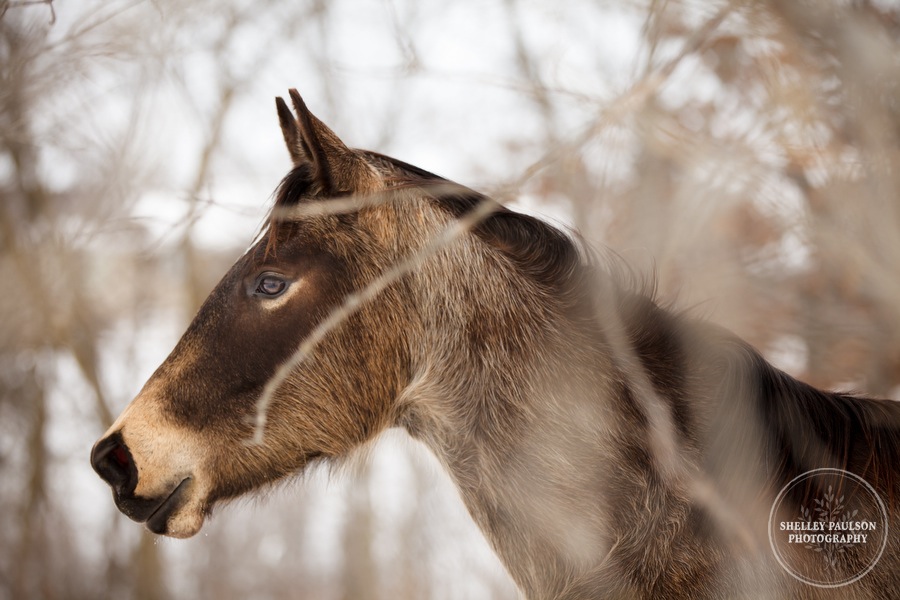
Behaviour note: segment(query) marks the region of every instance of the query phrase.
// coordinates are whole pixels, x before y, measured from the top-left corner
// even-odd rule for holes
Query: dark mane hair
[[[483,240],[501,251],[526,275],[541,285],[562,295],[562,300],[584,291],[584,286],[593,287],[598,272],[602,272],[603,281],[617,290],[640,295],[652,301],[656,299],[656,276],[640,276],[618,255],[608,249],[601,254],[588,246],[576,231],[554,226],[538,218],[511,210],[485,195],[401,160],[375,152],[365,151],[365,157],[394,176],[388,179],[393,188],[419,188],[427,192],[438,207],[459,220],[484,202],[494,204],[494,210],[473,228],[473,232]]]
[[[783,485],[802,473],[821,467],[832,467],[852,472],[862,477],[875,487],[888,494],[888,504],[892,506],[897,484],[896,467],[900,462],[900,403],[849,394],[823,391],[796,379],[772,366],[755,350],[747,346],[745,352],[748,357],[747,375],[749,384],[757,390],[758,416],[761,422],[768,425],[770,449],[769,453],[779,461],[774,466]]]
[[[311,190],[314,179],[313,169],[309,163],[301,163],[293,168],[281,181],[273,194],[274,201],[265,218],[255,240],[268,236],[265,251],[265,256],[274,255],[277,251],[277,241],[281,225],[290,220],[285,218],[287,209],[297,205],[302,197]]]
[[[891,506],[900,485],[895,468],[900,462],[900,403],[845,393],[822,391],[785,373],[768,362],[760,352],[731,332],[705,321],[676,316],[669,311],[646,305],[627,317],[638,334],[634,334],[635,348],[660,394],[669,396],[677,428],[682,432],[678,409],[696,407],[698,398],[708,398],[712,407],[705,442],[708,457],[706,466],[714,477],[732,477],[735,467],[759,470],[776,492],[800,475],[821,468],[839,469],[856,474],[872,485]],[[797,489],[794,499],[800,505],[821,492],[813,489]],[[679,379],[679,374],[691,373],[689,380]],[[684,427],[683,431],[696,431],[697,427]],[[651,341],[641,341],[643,336],[653,336]]]

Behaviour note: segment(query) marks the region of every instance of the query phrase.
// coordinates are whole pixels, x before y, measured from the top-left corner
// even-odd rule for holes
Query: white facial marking
[[[289,284],[288,288],[279,296],[276,298],[271,298],[261,297],[260,300],[263,308],[267,311],[274,311],[279,309],[289,302],[291,297],[293,297],[303,286],[304,280],[301,278]]]

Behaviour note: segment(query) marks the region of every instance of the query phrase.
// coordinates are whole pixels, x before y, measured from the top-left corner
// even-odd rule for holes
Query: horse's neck
[[[639,451],[633,418],[620,403],[624,388],[611,358],[598,346],[575,344],[572,339],[585,336],[573,326],[521,313],[514,322],[503,316],[507,310],[497,307],[459,328],[466,332],[452,352],[447,332],[434,333],[447,348],[427,365],[419,365],[419,374],[409,392],[412,409],[407,426],[411,433],[426,443],[447,467],[470,512],[528,597],[554,597],[575,577],[595,569],[612,545],[608,497],[610,489],[622,489],[619,480],[632,478],[633,467],[622,473],[623,455]]]
[[[593,408],[582,411],[580,415],[557,402],[562,396],[545,395],[540,398],[510,397],[496,390],[487,389],[456,399],[457,404],[446,412],[444,421],[416,432],[446,466],[472,516],[529,597],[554,597],[552,587],[562,576],[588,570],[600,560],[608,548],[602,498],[605,466],[611,457],[603,435],[599,412]]]
[[[415,378],[406,398],[406,427],[429,446],[451,473],[469,510],[527,597],[556,597],[582,582],[593,581],[595,589],[615,589],[625,596],[633,592],[632,583],[596,582],[606,574],[629,571],[623,564],[640,564],[639,572],[653,580],[667,568],[665,560],[705,565],[702,557],[672,551],[670,531],[690,520],[690,502],[682,486],[660,477],[659,460],[650,444],[647,415],[660,410],[670,415],[669,429],[683,460],[698,460],[695,450],[683,445],[683,431],[697,427],[692,409],[690,424],[678,403],[687,401],[685,368],[698,362],[683,355],[679,320],[641,296],[613,298],[594,321],[602,326],[539,307],[535,297],[519,296],[505,306],[503,300],[515,292],[498,293],[504,284],[489,269],[482,280],[447,291],[468,299],[487,298],[495,301],[469,302],[462,310],[452,304],[453,298],[422,298],[422,306],[439,305],[444,313],[434,316],[423,310],[421,348],[432,349],[414,365]],[[664,406],[641,406],[641,385]],[[617,561],[619,570],[608,568]]]

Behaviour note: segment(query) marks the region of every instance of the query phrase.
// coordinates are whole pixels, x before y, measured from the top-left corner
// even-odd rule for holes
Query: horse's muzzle
[[[190,487],[191,477],[185,478],[166,495],[150,498],[137,497],[134,493],[138,479],[138,471],[132,456],[124,442],[120,433],[115,433],[97,442],[91,452],[91,464],[99,476],[111,486],[115,503],[121,512],[133,520],[142,523],[146,522],[148,529],[157,534],[165,534],[167,530],[167,522],[169,517],[183,502]]]

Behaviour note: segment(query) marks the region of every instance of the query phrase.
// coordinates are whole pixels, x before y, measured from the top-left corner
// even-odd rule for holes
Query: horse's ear
[[[301,163],[308,161],[309,151],[302,139],[299,132],[297,122],[287,105],[281,97],[276,97],[276,105],[280,124],[285,142],[293,163],[295,166]]]
[[[326,193],[342,191],[340,188],[347,185],[347,175],[357,171],[356,167],[359,160],[355,153],[340,140],[336,134],[310,112],[296,89],[290,89],[289,93],[297,116],[296,120],[282,98],[276,98],[276,104],[283,135],[294,165],[309,164],[313,167],[314,177]]]

